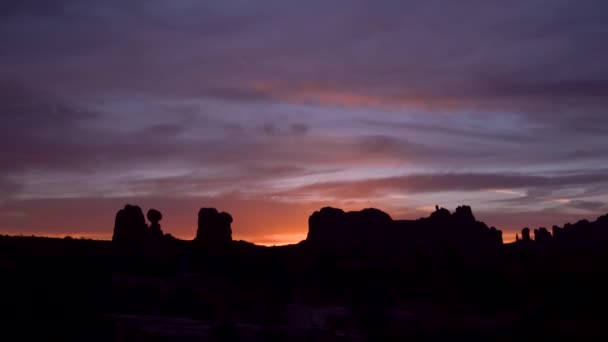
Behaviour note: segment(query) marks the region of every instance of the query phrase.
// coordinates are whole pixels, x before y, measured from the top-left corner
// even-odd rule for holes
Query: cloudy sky
[[[397,219],[427,216],[436,203],[450,209],[460,204],[471,204],[477,217],[504,230],[506,241],[522,226],[549,226],[608,213],[608,4],[602,0],[470,0],[466,1],[350,0],[280,0],[162,1],[10,0],[0,2],[0,233],[29,235],[111,237],[115,212],[128,202],[163,211],[165,218],[161,223],[165,231],[186,239],[195,236],[197,208],[211,206],[232,213],[234,237],[265,244],[295,242],[305,237],[308,215],[324,205],[352,209],[380,207]]]

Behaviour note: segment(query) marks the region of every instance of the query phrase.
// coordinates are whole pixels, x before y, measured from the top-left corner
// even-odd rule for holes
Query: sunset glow
[[[0,59],[0,234],[11,234],[110,238],[116,211],[128,203],[163,211],[162,230],[185,240],[195,236],[197,209],[210,206],[233,214],[233,237],[267,245],[299,242],[306,236],[308,216],[324,205],[353,210],[378,206],[396,219],[415,219],[428,215],[437,204],[452,210],[463,203],[472,206],[477,218],[503,230],[506,242],[523,226],[545,226],[596,217],[608,210],[607,48],[603,45],[607,22],[594,14],[607,10],[601,1],[573,7],[562,1],[527,1],[511,6],[496,6],[497,2],[379,1],[374,7],[363,1],[336,2],[343,6],[317,1],[222,2],[107,1],[90,4],[67,0],[39,8],[26,1],[15,7],[0,5],[2,52]]]

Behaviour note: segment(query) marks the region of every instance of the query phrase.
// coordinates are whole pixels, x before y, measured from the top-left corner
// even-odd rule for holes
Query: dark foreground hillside
[[[192,241],[180,241],[162,232],[160,211],[148,211],[148,225],[139,206],[127,206],[117,214],[113,241],[16,237],[0,237],[0,289],[2,293],[2,340],[28,340],[35,337],[47,340],[125,341],[276,340],[391,340],[422,339],[459,340],[600,339],[604,333],[608,295],[608,216],[551,229],[522,230],[521,238],[515,243],[503,245],[500,231],[475,220],[470,207],[458,207],[454,213],[439,208],[427,218],[411,221],[396,221],[377,209],[346,213],[338,209],[324,208],[310,216],[308,239],[296,245],[269,248],[231,239],[230,214],[204,208],[199,212],[197,238]]]

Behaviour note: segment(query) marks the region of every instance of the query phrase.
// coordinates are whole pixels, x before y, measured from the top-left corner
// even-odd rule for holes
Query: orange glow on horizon
[[[234,235],[233,240],[237,241],[241,240],[263,246],[281,246],[285,245],[296,244],[306,239],[306,233],[295,233],[293,234],[279,234],[257,235],[252,236],[248,235]],[[34,232],[29,234],[13,233],[4,233],[4,235],[30,237],[55,238],[62,239],[68,237],[76,239],[85,239],[105,241],[110,241],[112,238],[112,234],[102,233],[88,233],[84,232],[64,233],[54,233]],[[176,238],[187,241],[192,240],[196,237],[193,235],[176,236]]]
[[[342,208],[346,211],[360,210],[366,207],[379,207],[374,203],[363,202],[359,203],[322,203],[290,205],[252,201],[246,201],[237,206],[235,202],[223,204],[218,206],[221,210],[233,213],[232,234],[234,240],[241,240],[265,246],[296,244],[305,239],[308,232],[308,217],[315,211],[325,206],[331,206]],[[77,211],[75,215],[67,219],[63,216],[49,219],[47,213],[43,212],[33,217],[46,217],[47,221],[42,224],[38,220],[30,222],[32,225],[62,228],[48,231],[36,230],[25,231],[16,225],[9,228],[0,230],[0,234],[19,236],[35,236],[55,238],[62,238],[67,237],[100,240],[111,240],[113,228],[113,206],[108,212],[102,211],[86,212],[92,206],[85,206],[85,210]],[[161,222],[161,229],[166,233],[183,240],[193,240],[197,230],[196,214],[192,215],[186,215],[179,212],[168,212]],[[435,210],[434,206],[423,205],[407,211],[395,210],[384,210],[395,220],[425,218]],[[509,243],[515,241],[515,236],[522,228],[512,221],[511,223],[497,227],[503,231],[503,243]],[[495,222],[495,218],[484,216],[481,212],[477,219],[491,225]],[[192,208],[182,206],[183,212],[196,213],[197,202]],[[76,222],[87,221],[93,223],[83,228]],[[552,226],[547,222],[536,222],[538,226]],[[151,205],[144,205],[143,208],[154,207]]]

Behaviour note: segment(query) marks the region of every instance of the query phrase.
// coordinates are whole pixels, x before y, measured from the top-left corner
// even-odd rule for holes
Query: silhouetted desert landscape
[[[23,337],[44,336],[55,339],[168,341],[197,340],[349,340],[460,339],[499,340],[597,337],[604,334],[605,307],[608,302],[606,272],[608,261],[608,214],[592,222],[585,220],[554,228],[523,229],[516,242],[503,245],[501,231],[476,220],[470,207],[461,205],[453,212],[439,207],[427,217],[409,221],[392,219],[389,215],[377,209],[348,212],[326,206],[309,217],[309,229],[307,239],[295,245],[266,247],[232,239],[232,215],[212,208],[199,209],[196,237],[193,241],[179,240],[161,231],[161,211],[151,209],[147,212],[148,224],[140,207],[127,205],[117,212],[112,241],[1,236],[0,241],[0,271],[2,275],[4,334],[11,332]]]
[[[0,341],[597,341],[608,340],[608,0],[203,0],[2,0],[0,12]]]

